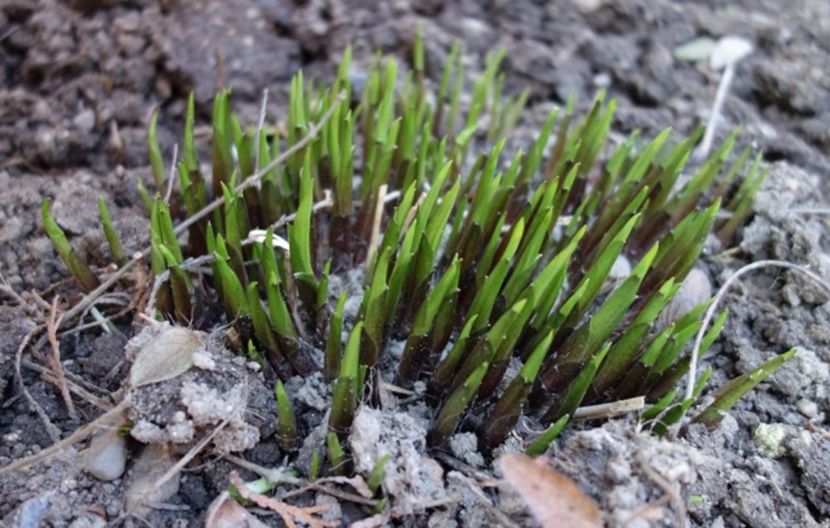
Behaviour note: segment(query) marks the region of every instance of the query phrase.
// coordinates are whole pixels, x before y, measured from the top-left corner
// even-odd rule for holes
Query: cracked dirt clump
[[[425,454],[427,431],[409,414],[398,412],[391,412],[362,407],[355,417],[349,440],[354,458],[355,467],[361,474],[369,474],[382,456],[388,455],[389,459],[385,465],[382,482],[383,489],[394,498],[395,508],[402,514],[410,514],[424,510],[430,503],[446,497],[446,493],[443,481],[443,471],[439,463]]]
[[[560,447],[548,452],[554,468],[569,476],[589,495],[596,500],[604,512],[609,526],[647,527],[652,526],[676,526],[684,522],[685,512],[679,502],[688,502],[686,491],[691,484],[698,480],[698,468],[718,465],[717,458],[683,443],[673,443],[644,432],[636,431],[627,420],[616,420],[605,423],[598,428],[574,432],[563,439]],[[655,525],[652,520],[659,520]]]
[[[168,443],[177,451],[185,452],[219,425],[225,424],[212,440],[213,448],[223,453],[244,451],[253,447],[262,439],[272,434],[275,429],[275,419],[271,411],[275,404],[273,395],[259,375],[247,365],[246,359],[234,355],[217,342],[207,336],[203,336],[206,347],[194,353],[193,367],[171,379],[138,387],[132,391],[127,417],[133,424],[130,435],[141,442],[155,444]],[[157,334],[159,329],[146,329],[131,341],[127,348],[141,347],[149,341],[147,334]]]

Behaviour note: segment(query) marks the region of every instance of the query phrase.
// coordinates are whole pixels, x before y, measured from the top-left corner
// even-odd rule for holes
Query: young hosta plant
[[[230,108],[230,89],[219,92],[214,102],[210,176],[203,173],[194,144],[194,102],[189,100],[177,186],[169,203],[151,197],[151,269],[160,282],[155,308],[160,317],[212,326],[231,324],[240,353],[256,357],[276,383],[281,444],[288,449],[299,444],[290,396],[278,379],[320,371],[333,386],[327,441],[330,465],[342,472],[348,461],[345,439],[359,405],[377,405],[377,379],[408,386],[425,381],[435,416],[428,441],[439,445],[458,429],[475,430],[490,449],[502,443],[523,414],[538,419],[546,432],[527,447],[530,453],[542,453],[583,403],[597,404],[640,395],[655,403],[650,415],[663,415],[662,428],[680,419],[692,402],[676,401],[674,386],[690,368],[687,346],[699,327],[705,304],[666,324],[658,317],[672,300],[714,229],[727,244],[749,211],[749,204],[763,177],[756,160],[741,183],[735,183],[748,158],[747,150],[729,165],[734,136],[696,170],[686,166],[701,132],[677,141],[668,129],[646,143],[637,134],[610,149],[606,148],[615,105],[600,93],[588,114],[580,119],[569,107],[552,111],[527,149],[508,153],[508,138],[527,95],[502,100],[501,54],[491,55],[467,105],[461,104],[464,75],[456,46],[451,53],[436,93],[431,96],[423,71],[422,46],[415,46],[414,73],[401,75],[394,59],[378,59],[359,94],[351,94],[348,49],[331,88],[315,89],[298,74],[292,82],[285,127],[244,128]],[[69,267],[86,290],[98,281],[77,257],[44,205],[44,223]],[[167,187],[161,153],[152,127],[149,149],[157,193]],[[175,224],[195,214],[219,197],[224,203],[188,226],[186,245],[176,235]],[[363,281],[360,300],[329,289],[332,278]],[[225,317],[209,319],[205,304],[193,302],[197,292],[221,305]],[[102,208],[114,261],[124,261],[115,230]],[[206,276],[189,273],[188,259],[207,257],[213,272]],[[615,262],[636,261],[628,276],[609,278]],[[703,341],[708,348],[723,325],[722,317]],[[389,353],[394,342],[403,353],[397,360]],[[722,202],[731,212],[718,223]]]

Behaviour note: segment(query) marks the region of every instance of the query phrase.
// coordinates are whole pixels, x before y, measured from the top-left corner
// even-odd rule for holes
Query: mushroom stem
[[[715,99],[710,114],[702,141],[695,155],[698,160],[702,160],[707,158],[711,149],[713,142],[718,120],[720,116],[725,99],[734,76],[735,68],[735,62],[730,62],[726,66],[721,77]]]

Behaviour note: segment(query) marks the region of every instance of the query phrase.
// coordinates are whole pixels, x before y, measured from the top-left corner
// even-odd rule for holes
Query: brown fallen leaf
[[[218,496],[209,507],[205,521],[205,528],[264,528],[267,526],[250,513],[240,505],[225,491]]]
[[[296,528],[296,520],[301,521],[312,528],[324,528],[340,526],[340,520],[325,520],[313,515],[328,510],[330,506],[326,504],[304,507],[298,507],[290,505],[276,499],[251,491],[235,471],[229,474],[229,481],[237,490],[241,497],[251,501],[260,507],[272,510],[280,515],[287,528]]]
[[[603,525],[601,512],[595,502],[590,498],[569,478],[549,466],[546,459],[542,457],[535,460],[523,454],[517,453],[509,453],[499,457],[498,463],[505,479],[525,502],[535,519],[545,528],[601,528]]]

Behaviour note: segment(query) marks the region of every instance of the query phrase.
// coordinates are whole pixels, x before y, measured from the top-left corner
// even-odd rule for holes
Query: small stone
[[[606,474],[610,481],[616,484],[622,484],[631,478],[631,466],[620,460],[613,460],[608,463]]]
[[[798,411],[803,415],[808,418],[813,418],[817,416],[819,411],[817,403],[811,400],[805,399],[801,399],[795,404]]]
[[[631,272],[631,265],[627,258],[621,255],[617,257],[608,274],[609,279],[616,281],[627,279]]]
[[[77,114],[73,120],[73,124],[80,132],[87,133],[91,132],[95,125],[96,117],[94,111],[90,109],[86,109]]]
[[[600,8],[604,4],[604,0],[573,0],[574,4],[581,13],[586,14],[593,12]]]
[[[124,439],[119,433],[117,429],[111,429],[93,438],[87,453],[87,457],[85,465],[85,470],[97,479],[105,481],[111,481],[120,477],[124,472],[126,464],[126,445]]]
[[[791,306],[796,307],[801,304],[801,300],[799,296],[795,285],[791,283],[784,286],[781,291],[783,297],[786,302]]]
[[[780,424],[768,424],[760,423],[753,433],[753,439],[760,453],[771,458],[776,458],[785,454],[785,449],[783,442],[787,435],[787,431],[784,425]]]
[[[675,321],[692,309],[709,299],[712,295],[712,285],[706,273],[700,269],[694,268],[688,274],[677,293],[659,316],[660,327],[662,328]]]
[[[476,434],[471,433],[457,433],[449,439],[450,448],[455,456],[461,460],[475,467],[481,467],[484,463],[484,459],[478,451]]]
[[[611,85],[612,79],[611,75],[607,72],[600,72],[593,77],[592,82],[595,88],[606,88]]]

